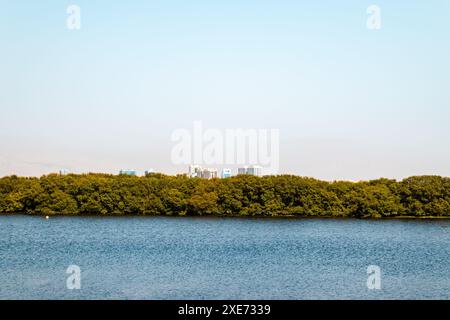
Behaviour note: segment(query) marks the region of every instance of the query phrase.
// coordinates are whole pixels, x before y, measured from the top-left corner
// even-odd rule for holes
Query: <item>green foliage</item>
[[[411,177],[398,182],[394,180],[382,179],[356,183],[340,181],[330,183],[310,178],[287,175],[259,177],[243,175],[225,179],[190,179],[184,176],[168,176],[157,174],[140,177],[122,175],[94,174],[61,176],[53,174],[37,178],[5,177],[0,179],[0,214],[20,213],[54,215],[72,214],[89,215],[138,215],[243,216],[305,216],[374,218],[408,216],[450,216],[450,178],[435,176],[421,176]]]

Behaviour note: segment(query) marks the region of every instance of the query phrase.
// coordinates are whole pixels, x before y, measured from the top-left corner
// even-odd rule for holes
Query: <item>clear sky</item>
[[[191,129],[194,121],[201,120],[205,127],[224,129],[231,128],[280,129],[280,172],[326,179],[368,179],[382,177],[400,178],[418,174],[450,175],[450,2],[446,0],[370,1],[205,0],[55,1],[0,0],[0,175],[40,175],[66,168],[74,172],[118,172],[121,168],[148,169],[170,173],[182,172],[187,168],[171,163],[171,133],[178,128]],[[76,4],[81,8],[81,30],[69,30],[66,25],[67,5]],[[373,3],[381,8],[381,30],[368,30],[366,8]]]

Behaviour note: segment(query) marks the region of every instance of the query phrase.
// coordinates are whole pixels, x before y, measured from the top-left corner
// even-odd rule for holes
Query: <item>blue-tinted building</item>
[[[230,169],[226,169],[226,168],[222,170],[222,178],[228,178],[232,176],[232,170]]]

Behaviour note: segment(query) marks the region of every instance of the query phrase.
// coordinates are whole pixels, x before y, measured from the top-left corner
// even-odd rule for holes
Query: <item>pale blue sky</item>
[[[326,179],[367,179],[381,177],[401,178],[417,174],[450,175],[450,6],[447,0],[418,1],[276,1],[246,0],[210,1],[203,0],[115,1],[0,1],[0,175],[39,175],[67,168],[75,172],[116,172],[122,168],[149,169],[171,173],[186,171],[185,167],[172,165],[170,156],[172,131],[179,128],[191,129],[194,120],[202,120],[205,127],[224,129],[231,128],[280,129],[280,173],[290,173]],[[66,28],[66,9],[71,3],[81,7],[81,31],[71,31]],[[375,3],[381,8],[382,30],[366,29],[367,7]]]

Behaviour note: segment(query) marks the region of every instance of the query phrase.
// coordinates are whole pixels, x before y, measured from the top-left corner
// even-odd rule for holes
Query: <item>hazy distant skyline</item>
[[[206,128],[280,129],[280,172],[329,180],[340,179],[362,180],[381,177],[398,178],[422,174],[450,175],[450,5],[448,1],[333,1],[320,3],[301,1],[136,1],[119,2],[103,1],[0,1],[1,68],[0,73],[0,175],[38,176],[65,168],[75,172],[103,172],[118,173],[119,169],[153,170],[170,174],[187,171],[187,166],[177,166],[171,163],[171,133],[178,128],[192,129],[194,121],[201,120]],[[73,4],[81,7],[81,30],[71,31],[66,28],[67,6]],[[373,3],[381,8],[381,30],[368,30],[366,8]]]

